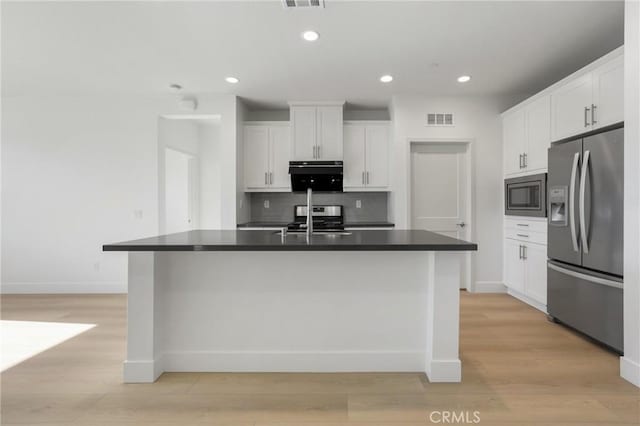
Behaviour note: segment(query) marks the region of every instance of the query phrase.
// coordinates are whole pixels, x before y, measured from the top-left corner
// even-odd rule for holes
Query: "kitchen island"
[[[164,372],[299,372],[424,371],[431,382],[460,382],[461,366],[458,353],[460,263],[464,252],[478,250],[475,244],[420,230],[382,230],[306,235],[269,231],[196,230],[187,232],[105,245],[103,251],[129,251],[127,357],[124,364],[124,382],[153,382]]]

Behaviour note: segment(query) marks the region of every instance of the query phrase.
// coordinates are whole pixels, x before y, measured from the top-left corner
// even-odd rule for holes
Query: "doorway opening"
[[[473,237],[474,228],[473,224],[472,181],[472,145],[469,140],[451,141],[411,140],[410,145],[410,157],[408,211],[411,229],[422,229],[459,239],[470,241]],[[472,255],[467,252],[461,265],[461,277],[460,288],[473,291],[473,280]]]
[[[160,117],[158,125],[158,214],[160,235],[197,229],[221,229],[220,116],[216,115],[169,115]]]

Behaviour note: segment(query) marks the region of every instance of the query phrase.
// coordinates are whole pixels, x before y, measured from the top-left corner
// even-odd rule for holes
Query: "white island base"
[[[425,251],[345,251],[283,252],[217,251],[183,252],[129,252],[128,315],[127,358],[124,364],[124,381],[130,383],[153,382],[164,372],[407,372],[424,371],[431,382],[461,382],[461,364],[458,353],[459,325],[459,272],[463,252]]]

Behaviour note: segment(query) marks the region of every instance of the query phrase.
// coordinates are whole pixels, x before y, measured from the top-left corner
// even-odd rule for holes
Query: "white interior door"
[[[195,192],[196,194],[195,180],[197,174],[195,168],[194,159],[192,156],[170,148],[165,148],[165,233],[172,233],[181,232],[194,229],[193,213],[197,210]]]
[[[468,179],[469,167],[467,145],[455,143],[441,143],[435,144],[412,144],[411,153],[411,223],[413,229],[423,229],[460,239],[469,240],[467,217]],[[466,262],[462,262],[461,269],[461,288],[466,288],[468,272]]]

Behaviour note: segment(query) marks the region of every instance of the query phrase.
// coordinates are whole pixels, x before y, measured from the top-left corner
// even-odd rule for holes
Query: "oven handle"
[[[580,152],[576,152],[574,155],[572,167],[571,172],[569,195],[569,205],[570,203],[569,218],[572,244],[574,252],[579,252],[577,233],[576,231],[575,214],[574,208],[575,204],[576,177],[577,173],[577,169],[580,156]]]

